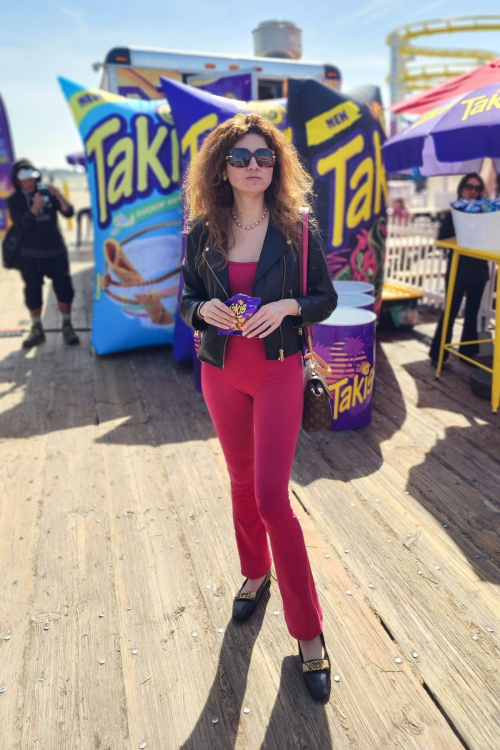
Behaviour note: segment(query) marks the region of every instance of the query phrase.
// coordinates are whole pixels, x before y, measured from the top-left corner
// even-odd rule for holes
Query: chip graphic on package
[[[237,317],[235,329],[230,329],[218,328],[218,334],[223,335],[231,335],[242,336],[242,328],[245,322],[256,312],[261,301],[261,298],[249,296],[245,294],[238,294],[231,297],[225,304],[234,311]]]

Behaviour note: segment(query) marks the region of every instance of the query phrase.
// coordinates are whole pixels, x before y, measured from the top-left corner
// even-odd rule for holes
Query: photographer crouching
[[[31,317],[31,331],[22,344],[25,349],[41,344],[45,339],[41,318],[43,300],[42,289],[45,276],[51,279],[62,317],[62,332],[65,343],[69,345],[79,344],[79,339],[71,323],[71,306],[74,296],[74,291],[69,271],[68,252],[57,223],[57,211],[67,218],[73,217],[74,210],[55,186],[40,183],[41,173],[28,161],[24,159],[16,162],[13,166],[11,180],[15,191],[8,197],[7,203],[13,225],[19,229],[22,234],[22,239],[16,259],[16,267],[21,273],[25,286],[25,302]]]

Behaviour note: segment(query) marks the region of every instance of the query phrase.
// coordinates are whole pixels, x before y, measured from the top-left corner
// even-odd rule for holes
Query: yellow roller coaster
[[[500,16],[466,16],[420,22],[401,27],[389,34],[386,41],[391,50],[391,72],[387,80],[390,84],[391,96],[391,103],[395,103],[408,94],[429,88],[445,79],[454,77],[500,56],[500,52],[495,52],[473,49],[449,49],[431,48],[413,45],[412,40],[424,36],[462,32],[500,31]],[[443,58],[442,62],[413,64],[416,57]]]

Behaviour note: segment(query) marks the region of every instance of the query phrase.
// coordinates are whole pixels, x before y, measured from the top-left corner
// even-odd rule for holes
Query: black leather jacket
[[[308,295],[303,297],[300,293],[299,278],[299,254],[270,220],[257,267],[251,295],[260,297],[263,305],[288,297],[296,299],[302,307],[302,316],[286,316],[278,328],[263,339],[267,360],[281,360],[301,350],[301,327],[324,321],[337,306],[337,295],[327,269],[322,239],[318,233],[309,230],[308,281]],[[182,266],[184,285],[180,305],[181,318],[192,328],[204,332],[198,354],[200,360],[220,368],[224,368],[224,357],[228,336],[218,334],[216,326],[210,325],[196,315],[196,309],[201,302],[216,298],[226,302],[230,297],[227,266],[220,267],[221,256],[214,247],[207,248],[208,230],[204,225],[198,225],[188,234],[186,254]],[[200,252],[204,252],[205,258],[198,271],[196,260]]]

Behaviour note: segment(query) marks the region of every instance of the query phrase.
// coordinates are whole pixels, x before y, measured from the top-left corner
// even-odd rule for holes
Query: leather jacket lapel
[[[214,280],[219,291],[225,290],[227,300],[229,298],[229,287],[228,270],[227,263],[223,268],[220,264],[221,260],[221,255],[217,252],[210,249],[205,258],[208,268],[208,274],[216,276]]]
[[[264,275],[279,258],[287,252],[289,246],[285,237],[270,220],[268,226],[255,275],[254,284]]]

